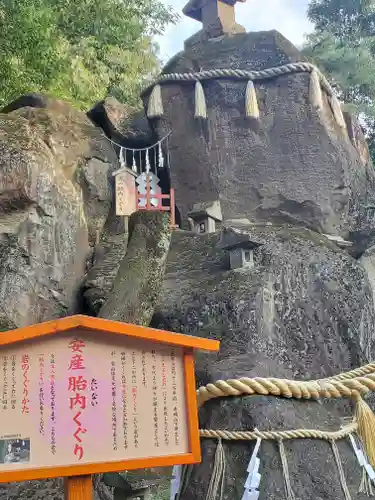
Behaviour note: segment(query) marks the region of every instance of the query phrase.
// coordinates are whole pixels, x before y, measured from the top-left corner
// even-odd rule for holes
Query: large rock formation
[[[78,291],[85,273],[87,261],[90,255],[90,245],[94,245],[97,230],[101,230],[107,218],[112,201],[112,190],[109,182],[111,171],[117,167],[117,159],[114,150],[99,130],[93,126],[83,113],[76,111],[66,103],[32,95],[20,99],[6,108],[7,114],[0,114],[0,275],[1,279],[0,296],[0,325],[3,330],[35,323],[75,312],[78,306]]]
[[[254,268],[230,271],[228,255],[218,246],[219,235],[200,236],[179,232],[174,234],[159,308],[154,317],[153,326],[183,333],[221,340],[219,355],[201,355],[197,357],[197,383],[204,385],[213,381],[239,377],[278,377],[292,379],[323,378],[360,365],[373,357],[375,316],[372,290],[364,270],[355,260],[324,237],[307,230],[282,227],[240,226],[258,245],[254,251]],[[330,400],[321,403],[257,396],[216,400],[205,404],[200,412],[200,428],[232,430],[251,430],[306,429],[339,430],[344,418],[353,414],[353,409],[348,401]],[[338,476],[336,464],[328,443],[315,440],[285,441],[292,485],[296,498],[335,500],[344,498]],[[223,499],[241,499],[253,445],[249,442],[224,443],[227,464]],[[262,443],[261,460],[261,498],[274,499],[284,498],[281,462],[275,442]],[[193,471],[183,499],[205,499],[212,471],[216,442],[203,439],[203,461]],[[355,499],[364,499],[365,495],[356,495],[362,474],[347,439],[338,443],[350,491]]]
[[[373,212],[365,206],[373,206],[374,172],[369,163],[362,162],[355,143],[350,138],[347,131],[338,127],[325,96],[323,111],[319,114],[309,101],[309,73],[299,73],[255,81],[260,113],[259,121],[245,118],[245,98],[246,80],[212,79],[202,81],[207,105],[208,120],[194,119],[194,83],[166,83],[162,85],[164,115],[150,122],[160,137],[171,131],[169,139],[172,184],[176,190],[176,203],[186,227],[186,216],[195,203],[220,200],[224,218],[247,217],[252,221],[271,221],[306,226],[321,232],[344,235],[350,231],[356,232],[363,224],[373,220]],[[294,46],[278,32],[267,32],[240,34],[230,37],[213,38],[204,42],[194,38],[185,43],[185,50],[174,57],[164,69],[163,73],[183,73],[214,69],[234,69],[259,70],[302,60],[302,56]],[[148,91],[144,96],[146,106],[150,95]]]
[[[149,126],[148,121],[143,111],[136,112],[112,97],[107,97],[106,99],[96,104],[87,114],[90,119],[98,126],[102,128],[106,135],[117,144],[125,145],[142,148],[156,142],[156,136]]]
[[[374,175],[363,136],[356,122],[346,115],[347,129],[339,128],[324,96],[324,108],[319,115],[308,99],[309,76],[301,73],[255,83],[261,114],[260,121],[244,118],[245,83],[214,79],[204,83],[208,112],[207,122],[193,119],[193,88],[189,85],[167,85],[162,89],[165,117],[150,121],[151,132],[142,114],[129,126],[127,109],[110,99],[96,105],[87,117],[67,105],[38,95],[26,96],[9,105],[0,116],[0,279],[0,326],[5,329],[66,315],[83,306],[86,312],[147,325],[156,304],[151,326],[221,340],[219,355],[197,355],[197,383],[244,376],[273,376],[294,379],[322,378],[360,365],[373,358],[375,315],[374,214]],[[201,235],[178,230],[174,233],[163,280],[164,267],[169,245],[169,228],[162,214],[134,214],[128,250],[122,221],[115,215],[111,172],[119,167],[114,148],[103,136],[103,131],[128,148],[147,146],[171,131],[169,146],[172,181],[185,227],[188,213],[194,205],[220,200],[225,224],[247,235],[254,243],[254,266],[234,271],[228,269],[228,255],[219,244],[219,234]],[[259,397],[212,400],[200,411],[201,427],[232,430],[313,428],[336,430],[353,411],[351,402],[331,400],[322,403]],[[199,36],[189,40],[183,53],[176,56],[164,70],[168,72],[188,72],[214,68],[262,69],[302,59],[297,50],[275,31],[202,41]],[[292,486],[297,498],[333,500],[344,498],[328,443],[298,440],[286,443]],[[241,498],[252,445],[245,442],[224,444],[227,463],[223,500]],[[275,499],[284,496],[280,459],[273,442],[262,444],[262,498]],[[203,439],[203,463],[195,466],[181,500],[206,498],[216,443]],[[0,498],[62,498],[60,481],[8,485],[0,490]],[[356,495],[361,473],[347,441],[338,443],[352,498],[365,499],[363,494]],[[351,254],[320,233],[339,234],[353,239]],[[100,500],[110,500],[110,493],[95,479]],[[247,217],[258,224],[238,220]]]

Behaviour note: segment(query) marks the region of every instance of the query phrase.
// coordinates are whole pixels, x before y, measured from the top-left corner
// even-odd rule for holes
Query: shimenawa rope
[[[200,438],[210,438],[224,440],[255,440],[259,438],[263,440],[298,439],[318,439],[328,441],[343,439],[358,430],[358,423],[354,421],[350,424],[343,427],[337,431],[326,431],[310,429],[283,430],[263,431],[258,430],[250,431],[236,431],[222,430],[200,429]]]
[[[307,62],[298,62],[260,70],[220,69],[206,70],[190,73],[177,73],[161,74],[156,81],[147,87],[141,94],[142,96],[149,92],[155,85],[159,84],[177,82],[193,82],[211,79],[223,79],[227,78],[241,80],[250,80],[254,81],[267,79],[288,74],[302,72],[306,72],[310,73],[314,70],[316,71],[322,86],[329,96],[335,94],[332,87],[326,78],[315,65]]]
[[[301,399],[338,398],[344,397],[354,399],[356,403],[356,409],[355,420],[353,424],[357,426],[358,433],[364,444],[366,452],[371,464],[375,466],[375,416],[361,396],[375,389],[375,363],[371,363],[360,368],[328,378],[311,381],[295,381],[286,379],[268,378],[249,378],[231,379],[226,381],[220,380],[202,387],[197,390],[198,407],[200,407],[207,401],[214,398],[226,396],[250,396],[255,394],[262,395]],[[340,437],[329,436],[328,432],[322,431],[300,429],[302,430],[278,431],[263,431],[263,436],[258,435],[260,431],[252,431],[200,430],[201,437],[227,439],[254,439],[259,436],[268,439],[279,439],[314,438],[330,440],[340,439]],[[344,428],[337,432],[344,432]]]
[[[189,73],[177,73],[161,74],[155,82],[149,86],[142,92],[142,96],[150,92],[148,103],[147,116],[151,118],[157,118],[164,114],[161,86],[170,83],[182,82],[189,83],[195,83],[195,118],[207,118],[207,109],[204,90],[201,82],[212,79],[224,79],[247,80],[247,86],[245,92],[245,116],[249,118],[258,119],[260,116],[258,103],[254,83],[255,81],[267,79],[289,74],[301,72],[310,73],[309,99],[313,107],[319,111],[323,108],[322,89],[326,92],[331,109],[335,119],[339,126],[345,128],[346,124],[342,113],[341,106],[330,83],[317,67],[307,62],[296,62],[280,66],[257,71],[234,69],[215,69]]]

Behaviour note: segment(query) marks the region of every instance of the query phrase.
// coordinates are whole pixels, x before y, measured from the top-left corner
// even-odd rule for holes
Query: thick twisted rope
[[[197,389],[198,406],[200,407],[207,401],[214,398],[226,396],[254,395],[277,396],[300,399],[339,398],[343,397],[356,398],[361,395],[375,390],[375,362],[361,368],[329,378],[312,381],[296,381],[284,379],[270,378],[245,378],[227,380],[227,381],[220,380]]]
[[[258,430],[250,431],[237,431],[200,429],[200,438],[207,438],[227,440],[255,440],[259,438],[263,440],[297,439],[318,439],[328,441],[335,441],[344,438],[357,431],[358,427],[357,421],[343,427],[337,431],[324,431],[309,429],[286,430],[268,431],[262,431]]]
[[[319,77],[321,85],[330,96],[334,94],[332,87],[326,78],[317,67],[310,63],[306,62],[296,62],[276,67],[259,70],[221,69],[204,70],[199,72],[187,73],[177,73],[161,74],[156,81],[151,84],[142,92],[142,96],[151,90],[156,84],[160,84],[174,82],[194,82],[211,79],[221,79],[226,78],[242,80],[242,79],[256,81],[293,73],[304,72],[311,73],[314,69]]]
[[[355,369],[332,377],[329,377],[328,380],[341,380],[350,379],[363,376],[371,373],[375,373],[375,363],[371,363]]]

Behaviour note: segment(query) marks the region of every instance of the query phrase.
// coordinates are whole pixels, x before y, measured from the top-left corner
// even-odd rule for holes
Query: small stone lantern
[[[195,233],[201,234],[214,233],[217,228],[217,223],[221,223],[223,218],[221,210],[220,201],[216,200],[218,201],[203,203],[198,203],[193,206],[193,210],[187,216],[193,220],[193,225]]]
[[[253,241],[248,233],[231,228],[227,228],[222,231],[219,243],[221,248],[229,253],[229,265],[231,270],[242,269],[250,269],[254,267],[254,250],[262,244],[254,241]]]
[[[254,246],[246,246],[249,244],[241,244],[241,243],[237,246],[233,246],[227,249],[229,251],[230,265],[230,269],[250,268],[254,267],[254,261],[253,256]]]

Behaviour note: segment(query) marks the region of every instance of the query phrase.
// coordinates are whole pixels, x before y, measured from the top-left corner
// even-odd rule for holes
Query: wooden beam
[[[69,477],[65,478],[64,483],[64,500],[92,500],[93,494],[92,475],[83,475],[81,476]]]

